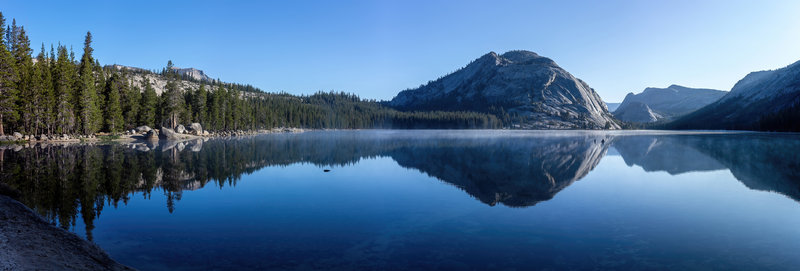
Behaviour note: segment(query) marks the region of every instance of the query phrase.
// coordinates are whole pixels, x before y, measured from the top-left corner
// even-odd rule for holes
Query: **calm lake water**
[[[299,270],[316,269],[474,269],[535,270],[544,269],[799,270],[800,260],[800,134],[538,131],[388,131],[345,131],[266,135],[248,138],[147,144],[75,145],[0,151],[2,180],[23,192],[23,202],[50,220],[98,244],[119,262],[144,270],[275,269]]]

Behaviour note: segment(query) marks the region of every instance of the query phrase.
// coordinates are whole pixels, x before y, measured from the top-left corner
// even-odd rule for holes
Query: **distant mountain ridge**
[[[614,116],[623,121],[644,123],[651,122],[678,117],[692,112],[716,101],[723,97],[727,92],[719,90],[709,89],[692,88],[676,85],[672,85],[666,88],[647,88],[639,94],[629,93],[614,113]]]
[[[534,129],[599,129],[603,128],[618,129],[619,125],[614,121],[605,104],[592,88],[560,67],[552,60],[529,51],[508,51],[501,55],[491,52],[480,57],[463,68],[415,89],[403,90],[387,104],[399,110],[410,111],[414,110],[425,111],[435,110],[450,111],[471,111],[510,115],[516,127]]]
[[[150,83],[158,95],[160,95],[165,92],[165,88],[168,81],[168,78],[152,71],[141,68],[116,64],[106,66],[119,71],[125,70],[133,72],[129,74],[131,86],[136,87],[140,89],[144,89],[143,81],[146,80]],[[196,80],[198,82],[184,80],[180,80],[176,83],[183,89],[191,89],[196,90],[203,84],[207,90],[214,90],[214,85],[213,84],[214,80],[209,78],[202,71],[192,68],[184,69],[172,68],[180,75],[186,75]],[[205,77],[196,77],[192,76],[192,70],[200,72],[194,72],[194,76],[201,74]],[[182,69],[184,73],[180,73]]]
[[[606,105],[609,112],[613,112],[622,104],[620,103],[610,103],[606,102]]]
[[[781,69],[752,72],[736,83],[729,93],[717,101],[692,113],[665,125],[669,129],[718,129],[741,130],[794,131],[800,131],[800,60]]]
[[[641,102],[636,101],[628,103],[624,106],[620,107],[612,114],[619,119],[630,122],[635,122],[644,123],[655,122],[663,118],[663,116],[655,112],[646,104]]]

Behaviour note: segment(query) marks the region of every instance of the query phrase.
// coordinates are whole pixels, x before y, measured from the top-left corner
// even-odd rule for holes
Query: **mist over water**
[[[594,269],[684,269],[688,268],[786,270],[799,265],[800,231],[800,140],[794,134],[564,131],[408,131],[378,130],[314,132],[178,142],[94,145],[39,146],[32,148],[0,148],[0,176],[8,185],[22,192],[22,202],[58,225],[97,243],[119,262],[141,269],[448,269]]]

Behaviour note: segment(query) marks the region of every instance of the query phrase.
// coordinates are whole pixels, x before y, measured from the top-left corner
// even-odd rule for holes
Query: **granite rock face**
[[[613,113],[615,117],[621,120],[629,122],[648,123],[657,121],[663,117],[659,114],[654,112],[648,105],[641,102],[630,102],[624,106],[619,108]]]
[[[780,69],[765,71],[752,72],[736,83],[729,93],[717,101],[678,119],[664,127],[674,129],[714,129],[747,130],[790,131],[800,131],[800,78],[800,61]]]
[[[672,85],[666,88],[647,88],[639,94],[629,93],[613,114],[620,120],[631,122],[653,122],[665,119],[672,119],[690,113],[718,100],[728,93],[724,91],[711,89],[690,88],[677,85]],[[647,113],[643,110],[642,103],[656,118],[650,118],[644,117]],[[634,114],[631,112],[639,112]]]
[[[594,90],[585,83],[557,65],[553,60],[528,51],[511,51],[501,55],[491,52],[473,61],[463,68],[415,89],[404,90],[387,104],[399,110],[471,111],[493,113],[503,112],[518,116],[514,126],[518,128],[537,129],[600,129],[604,128],[615,129],[620,128],[614,121],[605,104]]]

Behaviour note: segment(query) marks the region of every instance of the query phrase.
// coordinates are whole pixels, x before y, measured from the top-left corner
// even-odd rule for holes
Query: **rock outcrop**
[[[193,139],[198,137],[196,136],[190,135],[178,133],[178,132],[172,129],[166,128],[162,128],[159,134],[159,138],[167,140],[172,140]]]
[[[201,124],[199,123],[191,123],[188,127],[188,129],[191,134],[198,135],[203,135],[203,129]]]
[[[149,132],[153,129],[148,126],[140,126],[136,128],[136,131],[140,133],[145,133]]]
[[[421,110],[470,111],[496,113],[506,112],[517,117],[516,127],[534,129],[619,128],[608,111],[605,104],[592,88],[560,67],[552,60],[528,51],[511,51],[500,55],[490,52],[455,72],[415,89],[404,90],[387,104],[399,110]]]
[[[152,141],[158,141],[159,139],[159,134],[156,130],[150,129],[145,135],[145,140]]]
[[[191,78],[195,80],[202,81],[212,81],[212,79],[208,76],[201,70],[193,68],[184,68],[172,67],[173,70],[179,75]]]
[[[786,67],[776,70],[753,72],[744,77],[732,88],[730,92],[719,100],[692,113],[677,119],[673,122],[668,124],[663,128],[678,129],[712,129],[745,130],[792,131],[800,131],[800,60]]]
[[[669,120],[692,112],[716,101],[723,97],[727,92],[719,90],[709,89],[690,88],[677,85],[672,85],[666,88],[647,88],[640,94],[629,93],[614,113],[614,116],[621,120],[631,122],[653,122],[665,119]],[[645,112],[641,104],[645,105],[656,119],[649,119],[645,117]],[[630,112],[640,112],[633,114]]]
[[[608,111],[613,113],[621,104],[622,103],[606,103],[606,104]]]
[[[656,113],[647,105],[641,102],[630,102],[619,108],[613,113],[615,117],[621,120],[629,122],[645,123],[654,122],[659,120],[663,117],[660,114]]]

